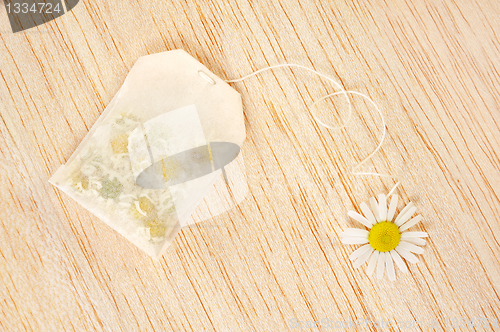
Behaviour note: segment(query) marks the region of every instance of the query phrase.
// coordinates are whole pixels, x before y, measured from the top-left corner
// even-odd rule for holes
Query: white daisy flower
[[[364,216],[354,211],[349,211],[348,215],[369,229],[350,228],[340,234],[342,244],[364,244],[352,253],[349,258],[353,263],[354,268],[359,268],[364,262],[368,261],[367,274],[371,275],[377,269],[377,278],[381,279],[386,271],[390,280],[396,280],[394,262],[403,273],[409,271],[402,258],[412,263],[417,263],[419,259],[415,256],[424,253],[421,247],[427,243],[423,238],[429,235],[425,232],[406,231],[407,229],[417,224],[423,219],[420,214],[412,218],[417,209],[411,201],[395,218],[395,213],[398,200],[398,195],[393,195],[388,208],[387,203],[387,198],[384,194],[380,194],[377,201],[373,196],[369,201],[371,208],[363,202],[360,206]]]

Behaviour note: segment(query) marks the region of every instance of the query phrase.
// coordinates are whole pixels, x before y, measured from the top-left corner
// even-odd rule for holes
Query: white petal
[[[389,279],[389,280],[393,281],[396,280],[395,271],[392,257],[390,253],[386,251],[385,256],[386,269]]]
[[[359,268],[370,256],[374,250],[373,249],[374,248],[370,248],[371,250],[368,251],[361,256],[354,262],[353,267],[355,268]]]
[[[402,232],[407,229],[411,227],[420,222],[423,218],[421,215],[418,215],[416,216],[407,222],[401,225],[399,229],[400,231],[401,232]]]
[[[400,271],[404,273],[408,272],[408,269],[406,265],[403,261],[399,254],[394,250],[391,250],[390,253],[392,258],[400,270]]]
[[[354,211],[348,211],[348,216],[361,223],[367,227],[370,228],[372,227],[372,223],[365,218],[361,215]]]
[[[370,259],[368,265],[368,266],[366,271],[368,275],[372,275],[375,269],[376,265],[378,261],[379,251],[374,250],[373,254]]]
[[[365,245],[359,248],[353,252],[351,254],[349,257],[350,260],[353,261],[357,258],[363,255],[363,254],[371,249],[372,249],[370,244],[365,244]]]
[[[395,222],[399,220],[398,219],[404,215],[410,208],[414,206],[414,203],[413,202],[409,202],[398,215],[396,218]]]
[[[398,195],[394,194],[392,197],[389,208],[387,216],[387,220],[391,222],[393,218],[397,207],[398,199]]]
[[[428,233],[424,232],[416,231],[411,231],[409,232],[405,232],[401,234],[401,238],[420,237],[418,238],[424,237],[428,237]]]
[[[410,238],[405,238],[404,241],[417,245],[423,246],[426,245],[426,241],[424,239],[416,237],[408,237]]]
[[[381,252],[378,257],[377,268],[377,279],[382,279],[384,274],[385,266],[385,253],[383,252]]]
[[[418,207],[413,206],[403,215],[400,214],[396,220],[395,223],[397,226],[400,226],[410,219],[411,216],[416,212],[417,208]]]
[[[385,195],[383,194],[379,194],[378,199],[378,205],[380,217],[381,221],[386,221],[387,219],[387,200]]]
[[[340,241],[344,244],[363,244],[368,243],[368,238],[352,237],[343,237]]]
[[[369,232],[367,230],[355,228],[349,228],[344,231],[345,232],[340,233],[340,236],[343,237],[368,237]]]
[[[417,264],[416,263],[418,262],[418,258],[417,257],[407,250],[399,246],[394,249],[405,259],[411,263]]]
[[[374,215],[377,221],[379,222],[381,221],[380,216],[378,205],[378,204],[375,198],[373,197],[372,196],[369,200],[370,205],[372,209]]]
[[[420,247],[405,241],[400,241],[400,242],[397,247],[401,247],[407,250],[416,254],[422,254],[424,251],[424,249]]]
[[[364,202],[360,204],[360,208],[366,218],[372,225],[376,223],[376,219],[371,210],[366,203],[365,204]]]
[[[403,213],[403,214],[407,211],[412,207],[414,206],[414,203],[410,201],[403,209],[400,214]]]

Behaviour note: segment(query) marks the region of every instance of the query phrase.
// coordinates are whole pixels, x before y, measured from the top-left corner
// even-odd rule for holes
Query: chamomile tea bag
[[[66,163],[60,167],[49,181],[56,186],[153,258],[159,258],[182,227],[222,213],[240,202],[245,197],[247,189],[240,149],[245,138],[245,128],[240,94],[184,51],[175,50],[141,57],[130,71],[123,85],[98,120]],[[191,216],[198,207],[197,216]]]

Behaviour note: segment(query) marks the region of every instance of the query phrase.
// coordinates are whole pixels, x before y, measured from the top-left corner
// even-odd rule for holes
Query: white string
[[[397,176],[372,172],[363,172],[358,170],[361,166],[371,159],[381,148],[386,136],[386,123],[382,112],[375,102],[368,95],[355,91],[345,90],[342,85],[332,78],[315,70],[299,64],[281,64],[263,68],[240,78],[229,80],[225,80],[226,83],[237,83],[268,70],[270,70],[282,67],[295,67],[303,69],[313,73],[331,82],[342,91],[326,95],[318,99],[312,104],[311,109],[314,109],[318,103],[326,99],[342,94],[345,96],[349,106],[348,116],[346,121],[339,126],[332,126],[325,123],[316,116],[312,110],[311,113],[316,122],[325,127],[334,130],[340,130],[346,127],[350,123],[352,115],[352,104],[349,97],[349,94],[361,96],[371,103],[379,114],[382,122],[382,136],[376,148],[365,158],[351,169],[351,174],[357,176],[364,175],[368,175],[394,179],[397,181],[393,188],[389,192],[386,197],[389,198],[400,184],[400,178]]]

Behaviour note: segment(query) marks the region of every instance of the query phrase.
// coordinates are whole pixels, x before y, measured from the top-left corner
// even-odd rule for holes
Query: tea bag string
[[[284,67],[293,67],[303,69],[319,76],[333,83],[341,91],[328,94],[314,101],[310,109],[310,111],[315,121],[324,127],[333,130],[341,130],[347,126],[351,120],[353,111],[352,108],[352,104],[349,95],[356,95],[364,98],[373,106],[380,116],[382,124],[382,135],[376,148],[365,158],[351,169],[351,174],[356,176],[367,175],[395,179],[396,183],[386,196],[387,198],[392,195],[401,182],[400,178],[397,176],[373,172],[359,171],[359,168],[371,159],[381,148],[384,142],[386,135],[386,123],[382,112],[376,103],[367,95],[357,91],[345,90],[342,85],[332,78],[311,68],[297,64],[279,64],[260,69],[240,78],[228,80],[225,80],[226,83],[235,83],[240,82],[266,71]],[[347,120],[342,124],[338,126],[334,126],[327,124],[318,118],[313,110],[316,108],[318,103],[324,100],[339,95],[344,95],[349,105]]]

